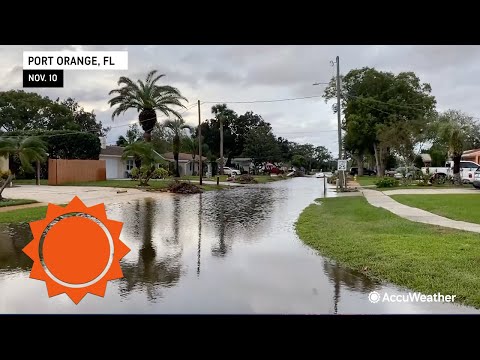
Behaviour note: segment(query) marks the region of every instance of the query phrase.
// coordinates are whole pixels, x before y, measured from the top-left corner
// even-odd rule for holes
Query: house
[[[243,174],[244,172],[248,173],[251,171],[249,170],[254,168],[254,165],[251,158],[241,157],[237,157],[239,158],[231,158],[230,162],[234,168],[240,170]],[[226,166],[227,160],[229,159],[224,158],[223,165]],[[220,163],[221,158],[216,159],[217,164],[221,164]]]
[[[463,152],[461,159],[463,161],[470,161],[480,164],[480,149],[471,149],[473,150],[468,150]]]
[[[124,147],[118,146],[105,146],[105,148],[102,148],[99,156],[99,160],[105,160],[106,166],[106,178],[109,179],[128,178],[128,172],[135,167],[133,157],[123,161],[122,156]]]
[[[199,173],[199,156],[197,155],[195,156],[195,160],[193,160],[192,154],[184,153],[179,153],[178,156],[179,172],[180,176],[195,175]],[[160,157],[167,161],[171,163],[175,166],[175,161],[173,152],[169,152],[160,155]],[[205,173],[207,169],[204,165],[202,168],[202,172]],[[207,157],[202,156],[202,160],[203,162],[207,161]]]
[[[106,166],[106,179],[117,179],[128,178],[129,172],[135,167],[135,163],[133,157],[129,157],[128,159],[122,159],[122,155],[125,147],[117,146],[103,146],[99,156],[99,160],[105,160]],[[163,157],[154,150],[153,150],[159,158]],[[156,165],[159,167],[160,163]]]

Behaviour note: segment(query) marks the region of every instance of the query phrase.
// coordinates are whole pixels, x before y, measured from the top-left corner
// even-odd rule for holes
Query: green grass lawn
[[[280,176],[274,177],[276,176],[256,175],[254,177],[257,181],[259,183],[266,183],[274,181],[283,180],[287,178],[285,178]],[[182,176],[181,179],[184,180],[194,180],[198,181],[200,177],[196,176]],[[219,181],[222,182],[226,182],[228,177],[227,175],[219,175]],[[213,181],[217,181],[217,176],[213,176],[215,177],[208,178],[204,177],[203,180]]]
[[[11,206],[28,204],[37,203],[37,201],[36,200],[24,199],[2,199],[4,200],[0,200],[0,207],[6,207]]]
[[[20,223],[29,222],[37,220],[44,218],[46,214],[47,206],[36,207],[9,211],[4,212],[0,212],[0,223]]]
[[[364,186],[365,185],[374,185],[374,182],[378,180],[379,178],[375,176],[357,176],[357,181],[360,185]]]
[[[296,224],[297,233],[304,242],[324,255],[347,267],[364,273],[374,279],[390,282],[427,295],[437,293],[457,295],[455,301],[480,308],[480,234],[416,223],[399,217],[384,209],[372,207],[363,197],[323,198],[320,204],[312,204],[303,211]]]
[[[480,207],[480,190],[478,193],[474,192],[471,194],[447,194],[429,195],[425,194],[407,195],[392,195],[391,197],[395,200],[403,204],[425,210],[451,219],[465,221],[480,224],[480,213],[478,210]]]
[[[35,179],[19,179],[17,180],[15,179],[12,181],[13,185],[35,185],[36,183]],[[48,180],[46,179],[41,179],[40,182],[41,185],[46,185],[48,184]]]
[[[126,188],[139,188],[138,186],[139,182],[131,180],[104,180],[106,181],[83,182],[79,182],[64,184],[66,186],[96,186],[103,187]],[[144,187],[147,189],[166,189],[172,181],[170,180],[151,180],[148,187]],[[227,185],[209,185],[205,184],[201,186],[196,184],[205,191],[210,191],[215,190],[224,189],[228,187]]]

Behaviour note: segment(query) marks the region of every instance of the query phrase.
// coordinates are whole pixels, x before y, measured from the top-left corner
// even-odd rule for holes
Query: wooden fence
[[[50,159],[48,161],[48,185],[60,185],[68,183],[78,182],[99,181],[106,180],[106,164],[105,160],[80,160]]]

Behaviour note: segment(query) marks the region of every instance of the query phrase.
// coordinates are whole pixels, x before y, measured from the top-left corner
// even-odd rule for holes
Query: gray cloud
[[[65,87],[61,89],[25,89],[55,98],[73,97],[88,110],[94,110],[99,120],[112,128],[107,142],[113,142],[128,129],[127,124],[139,116],[133,109],[112,122],[108,92],[117,86],[119,76],[128,76],[134,79],[144,79],[149,70],[156,69],[167,75],[161,82],[177,87],[189,100],[187,106],[194,105],[198,98],[202,101],[247,101],[298,97],[322,94],[324,86],[312,86],[312,82],[327,82],[336,73],[330,62],[340,55],[340,70],[344,75],[351,69],[367,66],[397,73],[401,71],[414,71],[422,81],[430,83],[438,103],[438,109],[456,108],[475,116],[480,116],[480,105],[477,99],[480,75],[480,46],[392,46],[388,45],[354,46],[297,46],[256,45],[234,46],[158,46],[60,45],[39,46],[0,46],[0,90],[22,89],[22,51],[27,50],[90,50],[104,51],[129,49],[129,71],[65,71]],[[275,134],[299,142],[308,142],[326,146],[335,154],[338,150],[336,127],[336,118],[331,109],[331,103],[326,104],[322,98],[271,103],[229,104],[239,115],[251,110],[259,114],[272,125]],[[198,120],[197,109],[193,108],[185,114],[186,121],[195,125]],[[214,104],[204,104],[201,108],[202,119],[211,118],[210,108]]]

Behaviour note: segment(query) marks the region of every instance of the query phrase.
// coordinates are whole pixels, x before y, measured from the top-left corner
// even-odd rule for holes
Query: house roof
[[[192,154],[184,153],[179,153],[178,156],[179,161],[193,161]],[[174,156],[173,152],[168,152],[160,155],[165,159],[170,161],[174,161]],[[202,155],[202,160],[205,161],[207,160],[207,157],[203,156]],[[198,161],[198,156],[195,156],[195,160]]]
[[[105,149],[101,149],[100,155],[121,156],[122,156],[124,148],[125,147],[117,146],[106,146],[106,148]]]
[[[472,155],[476,153],[480,153],[480,149],[470,149],[472,150],[468,150],[464,151],[462,155]]]

